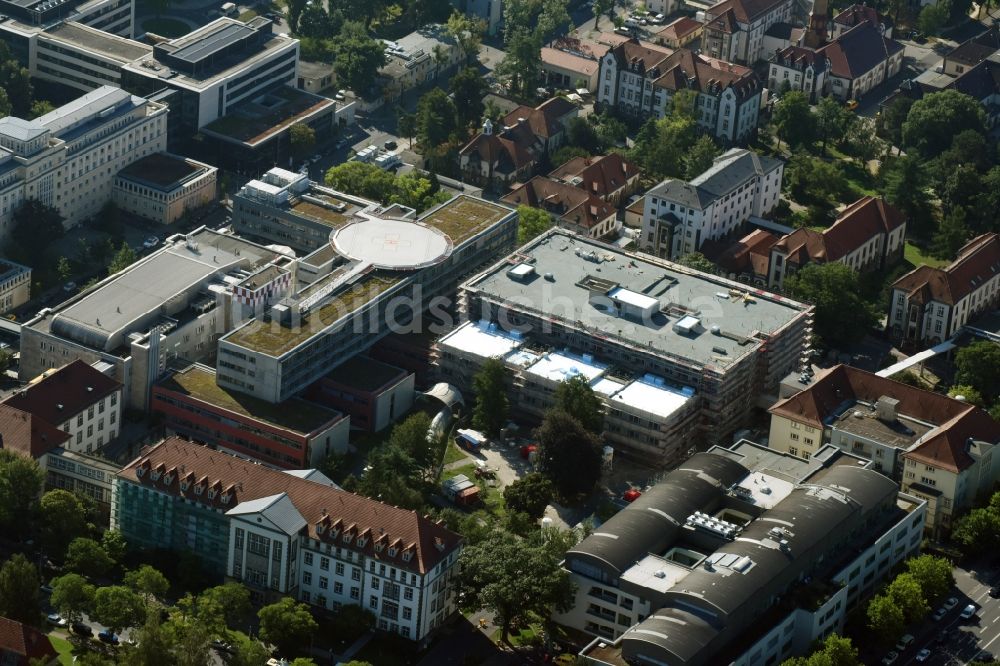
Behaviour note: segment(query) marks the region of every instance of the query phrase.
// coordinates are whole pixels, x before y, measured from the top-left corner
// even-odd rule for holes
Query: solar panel
[[[180,48],[171,54],[175,58],[193,64],[197,63],[218,52],[223,50],[245,38],[253,36],[256,31],[244,25],[230,23],[209,35]]]

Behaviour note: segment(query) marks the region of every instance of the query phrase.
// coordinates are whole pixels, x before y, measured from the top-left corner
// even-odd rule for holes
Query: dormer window
[[[194,489],[194,493],[199,496],[203,494],[205,488],[204,484],[197,484]]]
[[[161,477],[161,472],[157,470],[153,470],[151,473],[151,480],[155,482],[156,481]]]
[[[393,547],[388,549],[388,555],[391,557],[395,557],[397,553],[397,548]]]
[[[141,478],[144,474],[145,472],[145,468],[141,467],[137,467],[135,471],[137,478]]]
[[[182,492],[186,492],[190,486],[190,482],[186,480],[184,480],[180,482],[180,489]]]
[[[381,553],[384,547],[382,543],[377,543],[376,542],[375,547],[376,552],[377,552]]]
[[[228,504],[231,498],[231,494],[227,492],[228,493],[223,493],[221,497],[221,502],[224,504]]]
[[[343,542],[346,544],[350,544],[353,538],[351,534],[346,532],[343,535]]]
[[[359,537],[357,541],[358,548],[359,547],[364,547],[367,543],[367,537]]]
[[[412,556],[412,551],[408,550],[407,550],[403,552],[402,558],[404,562],[408,562],[411,560]]]
[[[332,539],[336,539],[341,531],[340,530],[335,528],[330,531],[330,535]]]
[[[211,499],[215,499],[217,492],[218,491],[213,488],[208,490],[208,498]]]
[[[322,535],[325,531],[326,527],[324,523],[321,522],[317,524],[315,528],[318,535]]]
[[[163,478],[163,483],[166,485],[170,485],[172,482],[174,478],[172,474],[166,474]]]

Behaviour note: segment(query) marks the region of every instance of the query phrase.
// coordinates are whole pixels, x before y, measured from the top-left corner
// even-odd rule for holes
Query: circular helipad
[[[331,234],[331,243],[336,251],[347,258],[370,263],[377,268],[396,270],[412,270],[440,263],[449,256],[452,250],[451,240],[443,233],[430,227],[410,221],[390,219],[366,218],[351,223]]]

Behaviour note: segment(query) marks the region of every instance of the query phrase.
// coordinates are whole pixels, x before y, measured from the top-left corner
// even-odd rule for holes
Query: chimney
[[[875,407],[876,415],[879,420],[885,423],[895,423],[898,419],[898,408],[899,400],[886,396],[881,396],[878,400]]]

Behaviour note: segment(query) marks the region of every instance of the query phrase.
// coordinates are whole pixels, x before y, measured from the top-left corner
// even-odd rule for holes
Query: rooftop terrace
[[[267,93],[263,103],[254,100],[241,103],[236,111],[211,122],[203,129],[223,138],[254,147],[278,134],[293,125],[329,108],[337,106],[335,101],[287,86],[282,86]]]
[[[805,304],[640,254],[634,254],[555,229],[519,250],[521,260],[533,264],[536,275],[524,281],[508,277],[509,263],[505,259],[463,286],[487,300],[505,304],[510,310],[533,313],[603,338],[617,339],[620,344],[659,355],[679,357],[684,361],[724,368],[746,354],[754,352],[765,338],[797,320],[808,308]],[[645,320],[620,313],[606,294],[620,287],[659,300],[659,310]],[[686,330],[674,327],[688,316],[693,316],[697,322]],[[591,294],[599,296],[591,303]]]
[[[229,391],[217,385],[215,372],[198,366],[192,366],[180,371],[159,383],[162,388],[180,393],[248,418],[257,419],[284,429],[307,435],[342,417],[339,412],[298,398],[293,398],[281,403],[274,404],[239,393]]]
[[[193,176],[206,171],[207,167],[181,157],[165,153],[153,153],[127,166],[119,172],[119,176],[140,181],[158,188],[164,189],[179,184]]]

